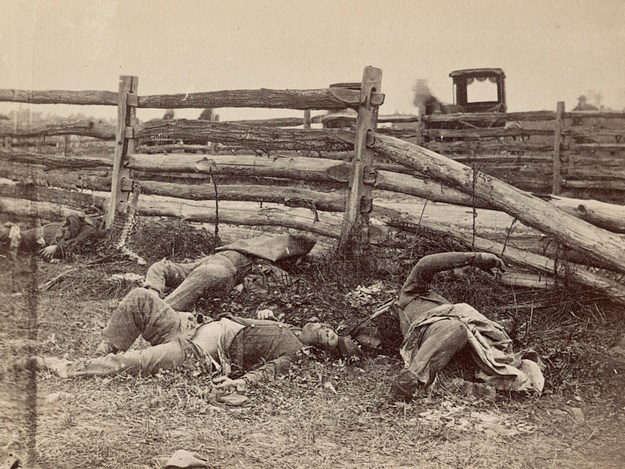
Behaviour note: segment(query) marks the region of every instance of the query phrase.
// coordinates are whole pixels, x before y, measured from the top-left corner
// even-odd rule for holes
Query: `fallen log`
[[[376,134],[371,144],[375,150],[394,161],[403,164],[444,184],[457,188],[465,193],[473,195],[512,215],[527,225],[549,234],[571,247],[604,262],[618,272],[625,272],[625,252],[622,248],[625,241],[625,237],[604,230],[565,213],[553,205],[479,171],[456,162],[436,153],[403,141]]]

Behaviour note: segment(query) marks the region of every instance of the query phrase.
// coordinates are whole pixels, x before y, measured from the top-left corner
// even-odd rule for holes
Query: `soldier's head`
[[[339,353],[339,337],[333,329],[326,324],[318,322],[307,322],[302,328],[299,338],[303,344],[316,347],[328,353],[336,354]]]

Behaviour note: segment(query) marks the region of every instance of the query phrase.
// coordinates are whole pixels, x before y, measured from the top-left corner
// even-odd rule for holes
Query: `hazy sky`
[[[450,71],[459,68],[500,67],[506,71],[509,111],[554,109],[559,99],[571,110],[580,94],[601,93],[603,104],[618,110],[625,108],[625,0],[455,0],[368,1],[364,0],[300,1],[179,0],[173,1],[101,0],[0,0],[0,89],[117,90],[119,74],[139,75],[139,95],[150,94],[260,88],[289,89],[325,88],[333,82],[360,81],[364,67],[371,64],[383,70],[382,87],[387,99],[380,113],[415,113],[411,92],[417,78],[425,79],[436,96],[446,102],[452,101]],[[36,110],[64,113],[81,112],[98,116],[115,116],[115,107],[35,106]],[[223,119],[259,117],[259,111],[218,110]],[[163,115],[163,110],[139,111],[140,119]],[[200,110],[175,113],[181,117],[198,117]],[[302,114],[279,110],[270,116]],[[0,103],[0,113],[14,106]]]

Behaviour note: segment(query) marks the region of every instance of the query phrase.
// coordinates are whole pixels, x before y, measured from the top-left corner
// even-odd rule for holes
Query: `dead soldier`
[[[261,268],[267,268],[266,274],[281,277],[289,275],[272,262],[301,257],[309,252],[316,241],[302,236],[281,235],[277,236],[263,236],[233,243],[218,249],[217,253],[193,263],[178,264],[165,260],[153,265],[148,271],[143,288],[134,289],[120,302],[103,333],[103,339],[95,352],[96,358],[73,361],[53,358],[33,357],[16,366],[50,370],[65,377],[109,375],[125,372],[132,373],[154,373],[163,369],[173,369],[194,360],[220,373],[219,388],[235,386],[240,389],[249,383],[270,379],[285,371],[293,359],[304,346],[314,346],[329,352],[338,352],[339,336],[326,326],[318,323],[309,323],[300,329],[269,320],[258,320],[229,316],[210,322],[198,321],[194,314],[175,310],[191,307],[201,296],[226,293],[251,272],[254,264],[261,260]],[[148,349],[137,351],[127,351],[139,335],[152,345]],[[175,288],[163,299],[165,287]],[[231,373],[242,376],[234,380],[229,379]]]
[[[100,228],[102,220],[102,216],[76,215],[71,215],[62,223],[51,223],[42,227],[44,240],[46,245],[40,252],[43,259],[49,261],[55,258],[63,257],[69,252],[81,243],[87,240],[96,234]],[[50,240],[50,235],[56,227],[56,230]]]
[[[44,260],[50,261],[54,258],[59,258],[63,257],[74,249],[81,243],[87,240],[98,232],[101,221],[99,216],[81,215],[71,215],[62,222],[53,222],[44,225],[23,230],[13,223],[6,223],[1,227],[0,238],[0,243],[10,241],[10,258],[15,261],[18,250],[25,252],[39,252]]]
[[[525,351],[514,353],[511,348],[512,341],[503,326],[490,320],[466,303],[453,304],[445,298],[431,290],[431,282],[437,273],[452,269],[473,266],[491,274],[505,270],[505,264],[501,259],[491,253],[451,252],[425,256],[417,262],[403,285],[398,298],[392,305],[352,328],[349,334],[366,352],[375,353],[386,343],[393,342],[400,333],[403,341],[399,350],[406,367],[395,379],[391,389],[391,398],[397,401],[410,399],[419,394],[432,384],[437,375],[463,348],[468,350],[479,369],[475,377],[499,390],[542,392],[544,381],[535,352]]]
[[[62,377],[110,376],[120,373],[149,374],[195,364],[213,375],[219,374],[214,380],[218,389],[235,388],[240,391],[252,383],[268,381],[287,371],[291,363],[307,345],[329,352],[338,351],[339,336],[325,325],[315,322],[308,323],[299,329],[272,320],[252,319],[229,316],[203,324],[198,323],[190,313],[178,312],[152,291],[144,288],[136,288],[123,299],[112,316],[103,334],[103,342],[98,348],[101,356],[73,361],[50,357],[30,357],[15,364],[14,369],[48,370]],[[128,350],[140,334],[151,346],[141,350]],[[103,350],[114,350],[119,352],[101,355]]]
[[[308,254],[315,244],[315,240],[299,235],[265,235],[245,240],[238,241],[216,249],[216,253],[194,262],[186,263],[175,263],[165,259],[151,266],[147,272],[144,287],[153,290],[176,311],[190,311],[198,299],[207,295],[222,295],[228,293],[249,274],[254,274],[244,282],[251,289],[260,288],[265,282],[278,285],[289,281],[289,275],[274,263],[294,261]],[[165,295],[166,289],[173,289],[169,294]]]

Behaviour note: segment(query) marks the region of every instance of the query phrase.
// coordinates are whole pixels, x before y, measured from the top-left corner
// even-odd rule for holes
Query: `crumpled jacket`
[[[507,391],[533,391],[542,392],[544,385],[544,378],[538,362],[540,362],[537,354],[531,350],[513,353],[511,349],[511,340],[501,325],[490,320],[466,303],[446,304],[432,309],[413,322],[404,336],[404,340],[400,352],[407,366],[412,356],[412,349],[417,342],[415,338],[421,328],[435,322],[452,318],[460,321],[466,326],[468,335],[468,342],[474,359],[480,368],[477,374],[478,378],[493,385],[497,389]]]

